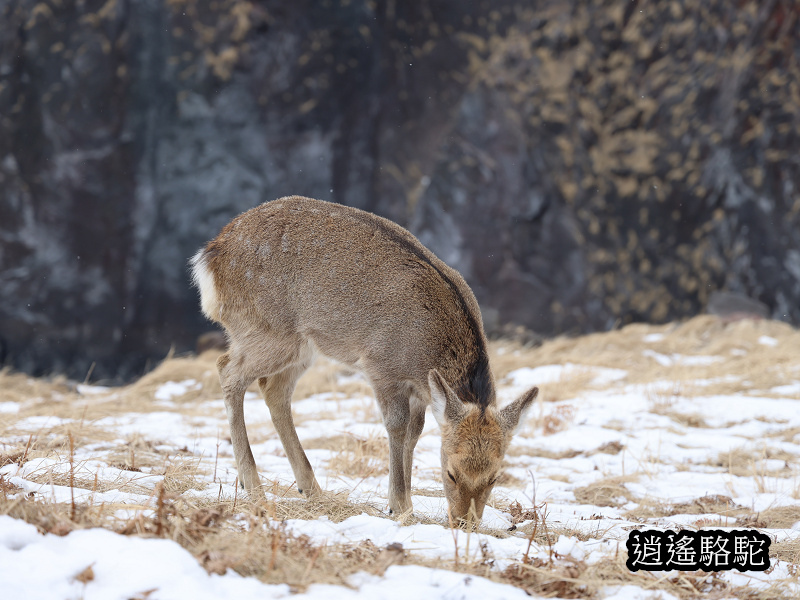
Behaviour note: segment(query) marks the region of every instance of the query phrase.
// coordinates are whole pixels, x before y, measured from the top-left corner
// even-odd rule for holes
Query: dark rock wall
[[[800,124],[800,7],[790,0],[673,0],[442,1],[338,0],[251,3],[234,0],[87,0],[71,2],[0,0],[0,348],[15,367],[37,374],[60,370],[82,379],[95,362],[93,378],[133,377],[173,346],[188,350],[205,325],[187,278],[186,259],[234,215],[261,202],[294,192],[357,206],[397,220],[465,275],[477,294],[490,330],[510,321],[546,334],[595,330],[634,320],[662,322],[702,311],[712,291],[721,289],[754,297],[768,306],[773,318],[800,321],[800,166],[796,154]]]

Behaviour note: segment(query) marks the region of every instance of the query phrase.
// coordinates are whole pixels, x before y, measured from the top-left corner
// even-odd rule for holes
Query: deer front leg
[[[414,450],[424,427],[426,406],[420,401],[413,397],[410,400],[410,412],[405,441],[403,459],[405,484],[408,494],[410,503],[412,466]]]
[[[264,498],[261,488],[256,465],[248,439],[244,417],[243,401],[246,390],[250,382],[243,378],[233,369],[229,354],[224,354],[217,361],[221,385],[224,395],[224,400],[229,423],[232,444],[237,467],[239,482],[254,502]]]
[[[389,397],[378,394],[378,400],[381,407],[389,439],[389,506],[390,514],[401,514],[412,509],[410,493],[410,487],[407,486],[404,465],[405,447],[410,415],[408,397],[396,394]]]

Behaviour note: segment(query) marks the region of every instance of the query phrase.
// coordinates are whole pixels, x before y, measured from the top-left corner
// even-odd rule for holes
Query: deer
[[[207,318],[223,326],[230,344],[217,362],[239,482],[253,501],[264,497],[244,421],[243,399],[248,386],[257,381],[302,496],[311,497],[322,491],[295,430],[290,404],[297,380],[320,354],[362,373],[373,390],[389,437],[389,514],[402,515],[412,511],[411,486],[413,453],[422,431],[428,405],[441,430],[441,476],[451,524],[477,527],[500,470],[510,440],[539,392],[535,386],[502,409],[498,407],[481,314],[477,300],[462,276],[435,256],[408,231],[392,221],[353,207],[292,195],[267,202],[237,216],[190,259],[193,282],[199,290],[201,310]]]

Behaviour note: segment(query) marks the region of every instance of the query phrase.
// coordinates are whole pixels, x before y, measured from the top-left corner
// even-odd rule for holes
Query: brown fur
[[[318,352],[364,372],[375,392],[390,439],[390,510],[400,513],[411,509],[410,489],[412,453],[423,427],[426,406],[430,403],[443,431],[442,458],[445,489],[453,519],[467,519],[471,502],[474,506],[472,517],[479,519],[512,432],[537,393],[536,387],[502,411],[498,411],[478,303],[463,278],[419,243],[408,231],[385,219],[357,209],[295,196],[266,203],[235,218],[192,261],[204,313],[225,327],[231,347],[218,363],[240,480],[247,490],[256,495],[260,484],[245,428],[242,405],[245,388],[257,379],[301,490],[312,495],[319,488],[291,421],[290,399],[297,380]],[[461,481],[453,485],[445,471],[448,464],[460,472]]]

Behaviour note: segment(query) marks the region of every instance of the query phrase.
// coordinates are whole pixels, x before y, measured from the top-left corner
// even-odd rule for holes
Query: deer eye
[[[499,475],[497,475],[489,481],[488,486],[490,487],[494,485],[497,481],[499,477]]]
[[[450,479],[453,483],[456,483],[456,480],[452,473],[449,471],[448,470],[447,474]]]

